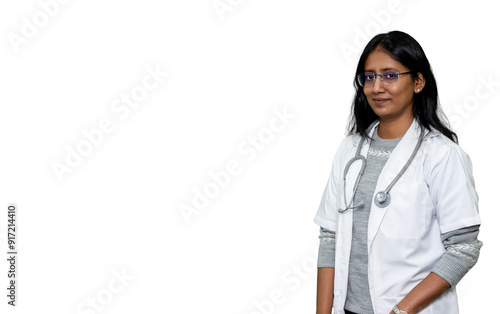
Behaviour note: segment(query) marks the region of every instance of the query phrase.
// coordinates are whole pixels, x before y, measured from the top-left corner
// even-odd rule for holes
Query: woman
[[[366,46],[359,61],[354,82],[356,93],[353,102],[348,136],[343,140],[334,158],[332,170],[314,221],[320,226],[320,242],[318,262],[317,301],[317,314],[332,313],[332,303],[336,313],[435,313],[451,314],[459,313],[455,285],[477,261],[482,243],[477,238],[480,222],[471,163],[467,154],[459,147],[456,134],[448,128],[438,102],[437,85],[429,63],[420,45],[408,34],[398,31],[376,35]]]

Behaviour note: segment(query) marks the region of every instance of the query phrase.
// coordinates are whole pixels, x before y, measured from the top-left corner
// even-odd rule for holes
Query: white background
[[[498,309],[495,288],[500,280],[497,269],[498,247],[498,159],[497,134],[500,93],[500,75],[497,12],[493,1],[361,1],[343,2],[320,0],[302,1],[220,0],[232,9],[218,12],[213,0],[197,1],[61,1],[44,13],[39,1],[3,1],[0,5],[1,36],[0,47],[0,159],[0,254],[1,313],[96,313],[89,304],[94,297],[99,313],[315,313],[317,228],[313,221],[338,145],[343,138],[353,93],[352,80],[361,48],[377,33],[397,29],[409,33],[423,46],[437,78],[441,102],[473,163],[482,219],[480,238],[484,243],[479,261],[458,286],[462,314]],[[18,307],[7,306],[6,224],[8,203],[18,204]],[[170,73],[124,118],[111,105],[123,95],[139,92],[148,68]],[[53,164],[65,165],[69,149],[86,146],[83,132],[98,128],[102,119],[112,122],[113,130],[99,138],[77,165],[58,178]],[[217,191],[211,173],[219,173],[231,164],[235,171]],[[186,220],[179,209],[182,204],[192,207],[195,200],[200,210]],[[250,138],[260,134],[265,141],[250,156]],[[276,111],[289,113],[288,125],[277,119]],[[280,131],[269,133],[270,122],[281,126]],[[212,193],[204,201],[195,191]],[[117,280],[115,274],[124,272],[126,279]],[[483,82],[493,81],[488,89]]]

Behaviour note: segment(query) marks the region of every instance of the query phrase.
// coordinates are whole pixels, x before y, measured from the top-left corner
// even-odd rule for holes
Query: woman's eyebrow
[[[382,69],[382,72],[388,71],[390,70],[398,72],[399,71],[395,68],[389,67],[390,68],[386,68]],[[368,72],[375,73],[375,71],[371,69],[365,69],[365,72]]]

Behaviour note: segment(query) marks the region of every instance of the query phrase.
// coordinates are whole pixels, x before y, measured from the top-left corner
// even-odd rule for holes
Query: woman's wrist
[[[406,311],[404,307],[399,304],[395,306],[394,306],[393,310],[389,313],[394,314],[408,314],[410,313]]]

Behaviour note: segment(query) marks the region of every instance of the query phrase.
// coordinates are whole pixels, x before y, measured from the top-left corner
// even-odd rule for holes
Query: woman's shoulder
[[[351,150],[355,150],[359,144],[360,142],[361,136],[358,134],[347,134],[341,141],[337,148],[336,155],[337,158],[341,158],[343,155],[348,154]]]
[[[339,146],[339,148],[347,148],[351,146],[353,146],[357,147],[361,138],[361,135],[357,133],[349,133],[344,137]]]
[[[360,136],[356,134],[347,134],[341,141],[338,145],[333,160],[334,169],[335,165],[339,166],[344,163],[345,163],[346,156],[351,154],[351,151],[355,151],[356,148],[359,143]]]
[[[446,159],[451,158],[464,160],[468,160],[470,158],[465,151],[456,143],[437,130],[431,127],[431,130],[426,137],[426,146],[425,144],[427,155],[426,153],[427,158],[434,163],[438,163]]]

